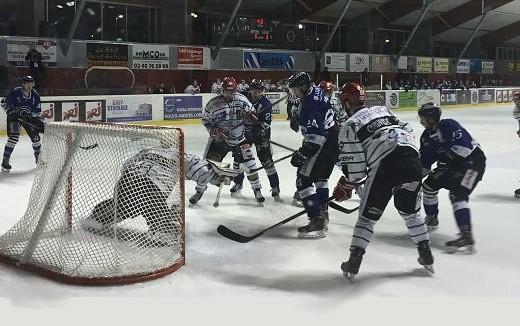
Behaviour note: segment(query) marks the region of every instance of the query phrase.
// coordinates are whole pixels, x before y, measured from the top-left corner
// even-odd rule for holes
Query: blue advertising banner
[[[293,70],[295,62],[294,55],[293,53],[279,52],[259,52],[243,51],[243,69],[276,69]]]
[[[200,118],[202,117],[202,96],[166,96],[163,98],[164,110],[164,119],[167,120],[183,119]]]
[[[470,64],[470,73],[481,73],[482,67],[481,60],[479,59],[471,59]]]

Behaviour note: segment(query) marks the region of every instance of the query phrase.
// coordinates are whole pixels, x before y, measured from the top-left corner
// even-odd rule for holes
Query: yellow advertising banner
[[[417,67],[416,71],[420,73],[431,73],[432,71],[432,58],[430,57],[417,57]]]
[[[449,59],[447,58],[434,58],[434,72],[445,73],[449,72]]]

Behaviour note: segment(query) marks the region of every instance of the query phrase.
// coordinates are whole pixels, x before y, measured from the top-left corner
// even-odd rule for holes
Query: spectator
[[[160,82],[155,88],[153,92],[155,94],[165,94],[167,93],[165,85],[163,82]]]
[[[220,78],[219,78],[215,81],[214,81],[211,87],[211,92],[216,94],[220,94],[222,89],[222,82]]]
[[[200,93],[200,86],[196,80],[194,80],[192,84],[190,84],[185,88],[184,93],[188,94],[192,94],[192,95]]]
[[[365,68],[363,72],[362,73],[362,83],[365,87],[368,86],[369,81],[369,77],[368,68]]]
[[[40,75],[43,74],[43,69],[42,56],[40,52],[36,50],[35,46],[31,46],[30,49],[25,57],[25,61],[29,62],[30,73],[33,78],[34,78],[35,82],[35,88],[39,90],[40,90],[41,85],[40,84]]]
[[[249,88],[249,86],[243,78],[240,83],[237,86],[237,92],[241,93],[243,94],[248,92]]]

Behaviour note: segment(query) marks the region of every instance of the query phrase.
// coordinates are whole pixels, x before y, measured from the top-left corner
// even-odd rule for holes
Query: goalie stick
[[[215,201],[213,204],[213,207],[217,207],[219,206],[219,202],[222,189],[224,185],[224,182],[221,182],[219,186],[219,187]]]

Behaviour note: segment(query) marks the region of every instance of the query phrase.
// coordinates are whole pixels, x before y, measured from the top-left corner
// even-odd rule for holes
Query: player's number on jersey
[[[325,130],[327,130],[334,126],[334,113],[333,109],[329,109],[326,114],[325,116],[324,125]]]

